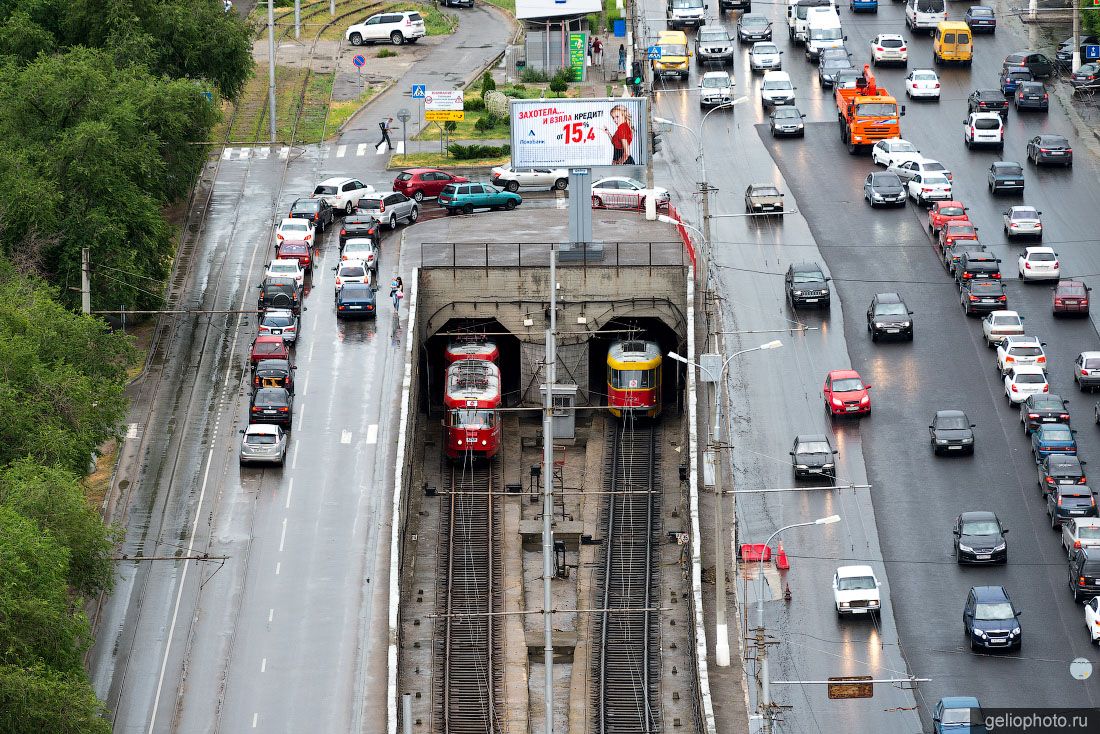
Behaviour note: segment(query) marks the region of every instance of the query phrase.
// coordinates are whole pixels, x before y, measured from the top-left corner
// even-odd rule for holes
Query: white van
[[[810,14],[821,9],[836,10],[837,6],[833,0],[788,0],[787,11],[787,21],[789,38],[797,43],[805,43],[807,32],[807,19]]]
[[[816,60],[824,48],[839,48],[843,46],[845,38],[843,32],[839,15],[831,8],[826,12],[820,12],[820,9],[816,9],[807,16],[806,58],[809,60]]]
[[[905,12],[906,25],[911,30],[927,30],[931,35],[940,23],[946,20],[947,15],[945,0],[907,0]]]
[[[707,7],[702,0],[667,0],[666,9],[666,19],[668,27],[673,30],[678,30],[688,26],[702,26],[705,22],[705,14]]]

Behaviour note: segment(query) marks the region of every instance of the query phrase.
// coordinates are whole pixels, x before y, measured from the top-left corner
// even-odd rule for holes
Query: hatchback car
[[[401,171],[395,178],[392,186],[394,191],[398,191],[419,202],[426,198],[436,198],[444,187],[451,184],[469,182],[468,178],[432,168],[413,168]]]
[[[1089,547],[1082,547],[1074,551],[1069,561],[1069,585],[1075,602],[1096,597],[1100,592],[1100,549]]]
[[[335,211],[325,198],[298,198],[292,204],[288,214],[288,218],[299,218],[311,220],[316,228],[323,232],[335,221]]]
[[[285,218],[277,225],[275,230],[276,242],[287,240],[292,241],[306,242],[312,244],[315,242],[315,229],[312,220],[296,218]]]
[[[288,360],[282,359],[261,359],[255,366],[252,372],[252,379],[251,384],[253,390],[265,387],[282,387],[293,393],[294,389],[294,368]]]
[[[964,121],[964,143],[968,149],[978,146],[991,146],[1001,151],[1004,147],[1004,124],[1000,114],[992,112],[979,112],[970,114]]]
[[[1031,237],[1041,240],[1043,231],[1041,216],[1042,212],[1037,211],[1033,206],[1012,206],[1009,210],[1003,211],[1003,227],[1004,235],[1009,239],[1020,237]]]
[[[794,103],[794,93],[795,89],[787,72],[781,71],[766,71],[760,88],[761,100],[764,106],[776,106]]]
[[[973,650],[1020,649],[1022,645],[1022,630],[1018,619],[1019,615],[1003,586],[979,586],[971,588],[964,606],[963,616],[964,630]]]
[[[864,198],[872,208],[882,205],[891,204],[904,207],[907,201],[905,188],[897,175],[888,171],[876,171],[869,173],[864,183]]]
[[[416,201],[399,192],[375,192],[360,197],[356,209],[357,213],[373,216],[381,222],[387,224],[390,230],[396,229],[398,222],[403,221],[413,225],[419,217],[419,206]]]
[[[749,65],[751,71],[779,71],[782,67],[782,52],[775,43],[769,41],[754,43],[749,53]]]
[[[913,143],[899,138],[892,138],[877,142],[872,148],[872,159],[875,164],[890,167],[912,161],[925,160]]]
[[[353,46],[381,42],[388,42],[398,46],[406,42],[415,43],[427,34],[424,20],[420,13],[413,11],[391,11],[373,15],[362,22],[350,26],[345,33],[345,37]]]
[[[906,65],[908,57],[907,43],[901,35],[892,33],[881,33],[870,41],[871,62],[873,66],[886,63]]]
[[[373,286],[361,283],[348,283],[336,294],[335,305],[337,319],[354,318],[374,318],[377,314],[376,292]]]
[[[971,29],[973,33],[985,32],[992,33],[996,33],[997,23],[995,12],[992,7],[984,5],[972,5],[967,10],[964,16],[964,21]]]
[[[241,431],[243,435],[239,456],[240,465],[255,463],[272,463],[280,466],[284,464],[287,447],[286,434],[280,426],[274,424],[254,423]]]
[[[908,98],[915,99],[923,99],[928,98],[939,99],[941,92],[941,83],[937,73],[931,69],[912,69],[905,78],[905,91]]]
[[[1087,484],[1087,479],[1084,469],[1084,464],[1077,455],[1057,454],[1052,454],[1039,461],[1037,468],[1039,489],[1044,496],[1053,491],[1054,487],[1060,484]]]
[[[354,210],[360,197],[374,191],[373,187],[353,178],[335,177],[324,180],[317,185],[313,193],[313,197],[323,199],[336,210],[349,214]]]
[[[1014,94],[1014,105],[1017,111],[1024,109],[1034,109],[1046,112],[1049,108],[1049,96],[1042,82],[1022,82],[1017,87]]]
[[[826,412],[832,417],[840,415],[868,415],[871,411],[871,402],[869,391],[872,386],[864,384],[857,371],[851,370],[832,370],[827,375],[823,390],[824,403]]]
[[[1006,563],[1008,558],[1005,534],[1009,531],[1003,527],[995,513],[986,511],[968,511],[957,516],[953,529],[955,558],[957,563]]]
[[[1026,281],[1039,280],[1058,280],[1060,276],[1060,263],[1056,252],[1051,247],[1034,246],[1036,247],[1026,247],[1024,253],[1018,257],[1018,277]]]
[[[926,206],[937,200],[950,200],[952,196],[952,183],[945,175],[937,173],[925,173],[913,176],[906,185],[909,197],[919,205]]]
[[[825,275],[820,265],[810,262],[803,262],[790,265],[785,276],[785,289],[788,302],[794,307],[806,305],[820,305],[826,307],[830,305],[830,289],[828,284],[831,279]]]
[[[1004,69],[999,76],[999,88],[1002,94],[1006,97],[1010,96],[1014,94],[1018,85],[1024,82],[1034,81],[1038,78],[1026,69]]]
[[[346,241],[353,238],[370,238],[376,246],[380,246],[382,241],[381,226],[376,217],[367,213],[361,213],[357,211],[351,215],[345,216],[340,231],[339,243],[342,248]]]
[[[874,296],[866,312],[867,327],[873,341],[886,337],[898,337],[903,339],[912,340],[914,335],[914,327],[911,312],[898,293],[879,293]]]
[[[1051,492],[1046,496],[1046,510],[1051,523],[1052,529],[1060,531],[1063,524],[1075,518],[1097,518],[1097,506],[1095,496],[1090,487],[1083,485],[1060,484],[1055,486]]]
[[[1012,161],[999,161],[992,163],[987,174],[987,182],[990,193],[994,194],[1005,191],[1012,191],[1023,192],[1025,185],[1023,168],[1019,163]]]
[[[306,242],[301,242],[284,240],[278,242],[276,246],[276,259],[292,259],[297,260],[301,267],[306,271],[311,271],[314,265],[313,248]]]
[[[832,585],[837,616],[868,614],[873,616],[881,611],[880,584],[871,567],[866,565],[840,566],[834,574]]]
[[[1041,53],[1033,51],[1021,51],[1009,55],[1005,58],[1002,68],[1006,70],[1026,69],[1037,78],[1043,78],[1051,76],[1054,71],[1054,64],[1048,57]]]
[[[712,71],[705,73],[699,83],[699,103],[701,107],[727,105],[733,101],[734,89],[734,80],[726,71]]]
[[[361,260],[377,275],[380,257],[377,248],[369,238],[354,238],[346,241],[340,252],[340,261]]]
[[[1067,138],[1060,135],[1043,134],[1034,137],[1027,143],[1027,157],[1034,165],[1047,164],[1059,164],[1070,168],[1073,163],[1073,151]]]
[[[299,333],[299,318],[291,310],[281,309],[269,309],[262,314],[258,328],[258,334],[267,334],[275,336],[281,336],[290,346],[296,344]]]
[[[939,230],[949,222],[954,221],[969,221],[967,209],[961,201],[951,200],[934,203],[928,213],[928,227],[931,234],[938,235]]]
[[[836,450],[832,448],[831,444],[827,436],[823,434],[801,434],[795,438],[790,454],[795,478],[818,477],[834,479],[836,474],[835,461]]]
[[[1081,390],[1091,392],[1100,387],[1100,351],[1086,351],[1079,354],[1074,363],[1074,379]]]
[[[1005,309],[1008,304],[1007,295],[1002,281],[998,279],[970,279],[960,283],[960,303],[966,315],[970,316],[989,313],[993,311]]]
[[[963,411],[955,410],[942,410],[936,412],[932,422],[929,426],[929,435],[930,445],[935,455],[957,453],[974,454],[974,425]]]
[[[1003,376],[1011,366],[1032,365],[1043,367],[1047,366],[1047,357],[1043,348],[1047,344],[1035,337],[1024,335],[1011,335],[1006,337],[996,345],[996,363],[999,375]]]
[[[983,339],[988,347],[993,347],[1007,336],[1024,334],[1023,318],[1016,311],[1008,310],[993,311],[982,320]]]
[[[1100,519],[1096,518],[1083,517],[1070,519],[1062,525],[1061,540],[1062,546],[1070,558],[1076,549],[1087,547],[1091,548],[1100,547]]]
[[[284,388],[261,388],[253,392],[250,402],[248,422],[276,425],[289,430],[292,422],[293,406],[293,395]]]
[[[476,209],[505,210],[512,211],[523,202],[519,194],[507,191],[488,184],[472,183],[446,185],[440,192],[437,198],[438,203],[447,210],[447,214],[471,214]]]
[[[737,27],[738,38],[741,42],[760,41],[770,41],[772,37],[772,29],[770,20],[764,14],[744,13],[738,18]]]
[[[1017,406],[1032,394],[1049,392],[1049,382],[1045,371],[1042,367],[1028,365],[1012,367],[1008,369],[1003,378],[1003,384],[1006,401],[1013,406]]]
[[[1039,425],[1031,434],[1031,449],[1033,456],[1038,460],[1045,456],[1056,454],[1076,455],[1078,446],[1072,429],[1067,425],[1057,423]]]
[[[1023,427],[1024,436],[1027,436],[1040,425],[1058,423],[1070,425],[1070,415],[1067,408],[1068,401],[1063,400],[1058,395],[1051,393],[1031,395],[1021,406],[1020,420]]]
[[[968,98],[968,113],[981,112],[998,112],[1003,118],[1007,118],[1009,106],[1003,93],[994,89],[979,89],[972,92]]]
[[[1056,285],[1054,290],[1052,307],[1054,316],[1069,314],[1085,316],[1089,315],[1089,292],[1091,288],[1085,285],[1082,281],[1072,280],[1060,280]]]
[[[249,356],[250,365],[254,371],[259,361],[271,359],[290,361],[290,350],[288,342],[281,335],[261,334],[254,339],[250,349]]]
[[[361,260],[343,260],[333,269],[336,273],[334,285],[335,291],[334,295],[338,295],[343,286],[352,283],[362,283],[368,285],[373,285],[373,271],[367,263]]]
[[[805,136],[804,114],[799,111],[797,107],[785,106],[774,109],[770,116],[770,126],[772,137],[787,136],[796,136],[801,137]]]
[[[568,187],[568,170],[563,168],[556,169],[542,168],[516,168],[507,164],[492,168],[490,180],[493,185],[502,187],[509,191],[515,192],[524,187],[565,191]]]

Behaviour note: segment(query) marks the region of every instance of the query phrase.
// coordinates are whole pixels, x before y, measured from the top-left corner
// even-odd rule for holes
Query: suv
[[[1054,71],[1054,63],[1042,53],[1031,51],[1022,51],[1011,54],[1004,59],[1003,70],[1027,69],[1036,78],[1050,77]]]
[[[1022,631],[1018,621],[1019,612],[1015,608],[1003,586],[980,586],[971,588],[964,609],[963,619],[965,632],[970,642],[971,650],[1018,649],[1022,646]]]
[[[773,106],[794,103],[794,88],[788,73],[783,71],[765,71],[760,90],[763,106]]]
[[[323,231],[335,221],[335,213],[333,207],[323,198],[298,198],[292,203],[287,218],[299,218],[312,220],[314,225],[318,230]]]
[[[347,240],[355,238],[368,238],[378,247],[381,243],[381,237],[380,224],[374,215],[357,212],[344,218],[341,228],[339,238],[339,244],[342,249]]]
[[[366,194],[374,192],[374,188],[356,179],[339,177],[334,177],[321,182],[314,190],[313,197],[322,199],[328,204],[337,210],[341,210],[346,214],[351,214],[355,208],[359,198]]]
[[[395,178],[393,184],[393,190],[402,193],[420,203],[424,198],[436,198],[445,185],[456,183],[464,183],[470,181],[466,177],[453,175],[449,173],[435,169],[427,168],[415,168],[402,171]]]
[[[1004,124],[1000,114],[993,112],[972,112],[964,122],[964,143],[968,149],[978,145],[989,145],[995,147],[999,150],[1004,150]]]
[[[1069,585],[1076,603],[1100,594],[1100,551],[1095,548],[1083,547],[1074,550],[1069,561]]]
[[[390,192],[386,193],[374,193],[361,197],[357,206],[357,214],[368,214],[387,224],[391,230],[395,229],[399,220],[406,220],[410,224],[415,223],[419,216],[419,207],[416,201],[399,192]]]
[[[1046,511],[1050,518],[1052,528],[1060,531],[1062,524],[1074,518],[1081,517],[1097,517],[1097,507],[1095,497],[1090,487],[1078,484],[1059,484],[1046,496]]]
[[[345,37],[354,47],[369,43],[389,41],[394,45],[401,45],[406,42],[415,43],[427,33],[422,15],[414,11],[404,11],[375,14],[362,23],[352,25],[346,32]]]
[[[294,278],[276,277],[268,277],[258,287],[260,291],[257,306],[258,311],[263,312],[269,309],[288,309],[296,315],[300,313],[301,307],[301,292],[298,284]]]
[[[904,339],[913,340],[913,312],[909,310],[898,293],[878,293],[873,298],[867,310],[867,327],[873,342],[884,336],[898,336]]]
[[[825,307],[830,307],[830,292],[828,284],[829,278],[825,276],[820,266],[816,263],[804,262],[790,265],[785,277],[786,297],[793,307],[797,307],[802,305],[819,304]]]
[[[701,65],[711,62],[719,62],[733,66],[734,62],[734,52],[731,38],[725,28],[719,25],[704,25],[698,31],[695,37],[695,48],[696,62]]]
[[[987,278],[1000,279],[1001,275],[999,267],[1000,260],[988,251],[968,251],[963,253],[955,268],[955,275],[956,283],[960,285],[966,280]]]
[[[699,103],[701,107],[728,105],[733,101],[734,81],[726,71],[711,71],[704,74],[699,84]]]

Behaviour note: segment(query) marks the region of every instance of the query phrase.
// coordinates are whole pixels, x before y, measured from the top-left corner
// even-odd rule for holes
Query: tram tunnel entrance
[[[678,364],[671,361],[666,356],[669,351],[683,351],[683,342],[676,332],[661,319],[653,317],[617,317],[605,323],[601,329],[594,333],[589,343],[589,392],[592,404],[608,405],[608,352],[613,343],[622,340],[640,340],[656,342],[662,359],[660,371],[661,377],[661,389],[660,394],[663,411],[679,411],[678,393],[680,388],[679,377],[681,371]]]
[[[425,340],[420,351],[421,371],[425,378],[420,381],[420,409],[432,416],[441,415],[447,366],[446,352],[449,345],[460,345],[481,342],[493,342],[499,351],[498,364],[501,376],[502,403],[506,408],[518,404],[520,393],[520,348],[519,339],[511,333],[495,318],[452,318],[445,322],[439,330]]]

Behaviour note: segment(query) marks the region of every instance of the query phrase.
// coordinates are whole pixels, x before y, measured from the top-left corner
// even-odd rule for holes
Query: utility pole
[[[90,315],[91,311],[90,272],[90,252],[89,248],[81,248],[81,309],[83,314]]]
[[[1081,11],[1078,0],[1074,0],[1071,4],[1072,10],[1072,25],[1073,47],[1071,65],[1071,73],[1077,72],[1081,64],[1081,60],[1080,49],[1081,45],[1080,30],[1080,17]]]
[[[274,0],[267,0],[268,28],[269,72],[269,119],[270,141],[273,145],[276,141],[276,124],[275,69],[275,43],[274,20]]]
[[[554,574],[553,533],[552,525],[553,511],[552,489],[553,485],[553,389],[556,382],[556,265],[557,253],[555,245],[550,245],[550,308],[549,327],[546,334],[546,386],[544,402],[543,437],[543,542],[543,582],[544,660],[545,734],[553,734],[554,728],[552,610],[553,606],[551,583]]]
[[[294,0],[294,9],[295,31],[295,39],[300,40],[301,11],[301,0]]]

